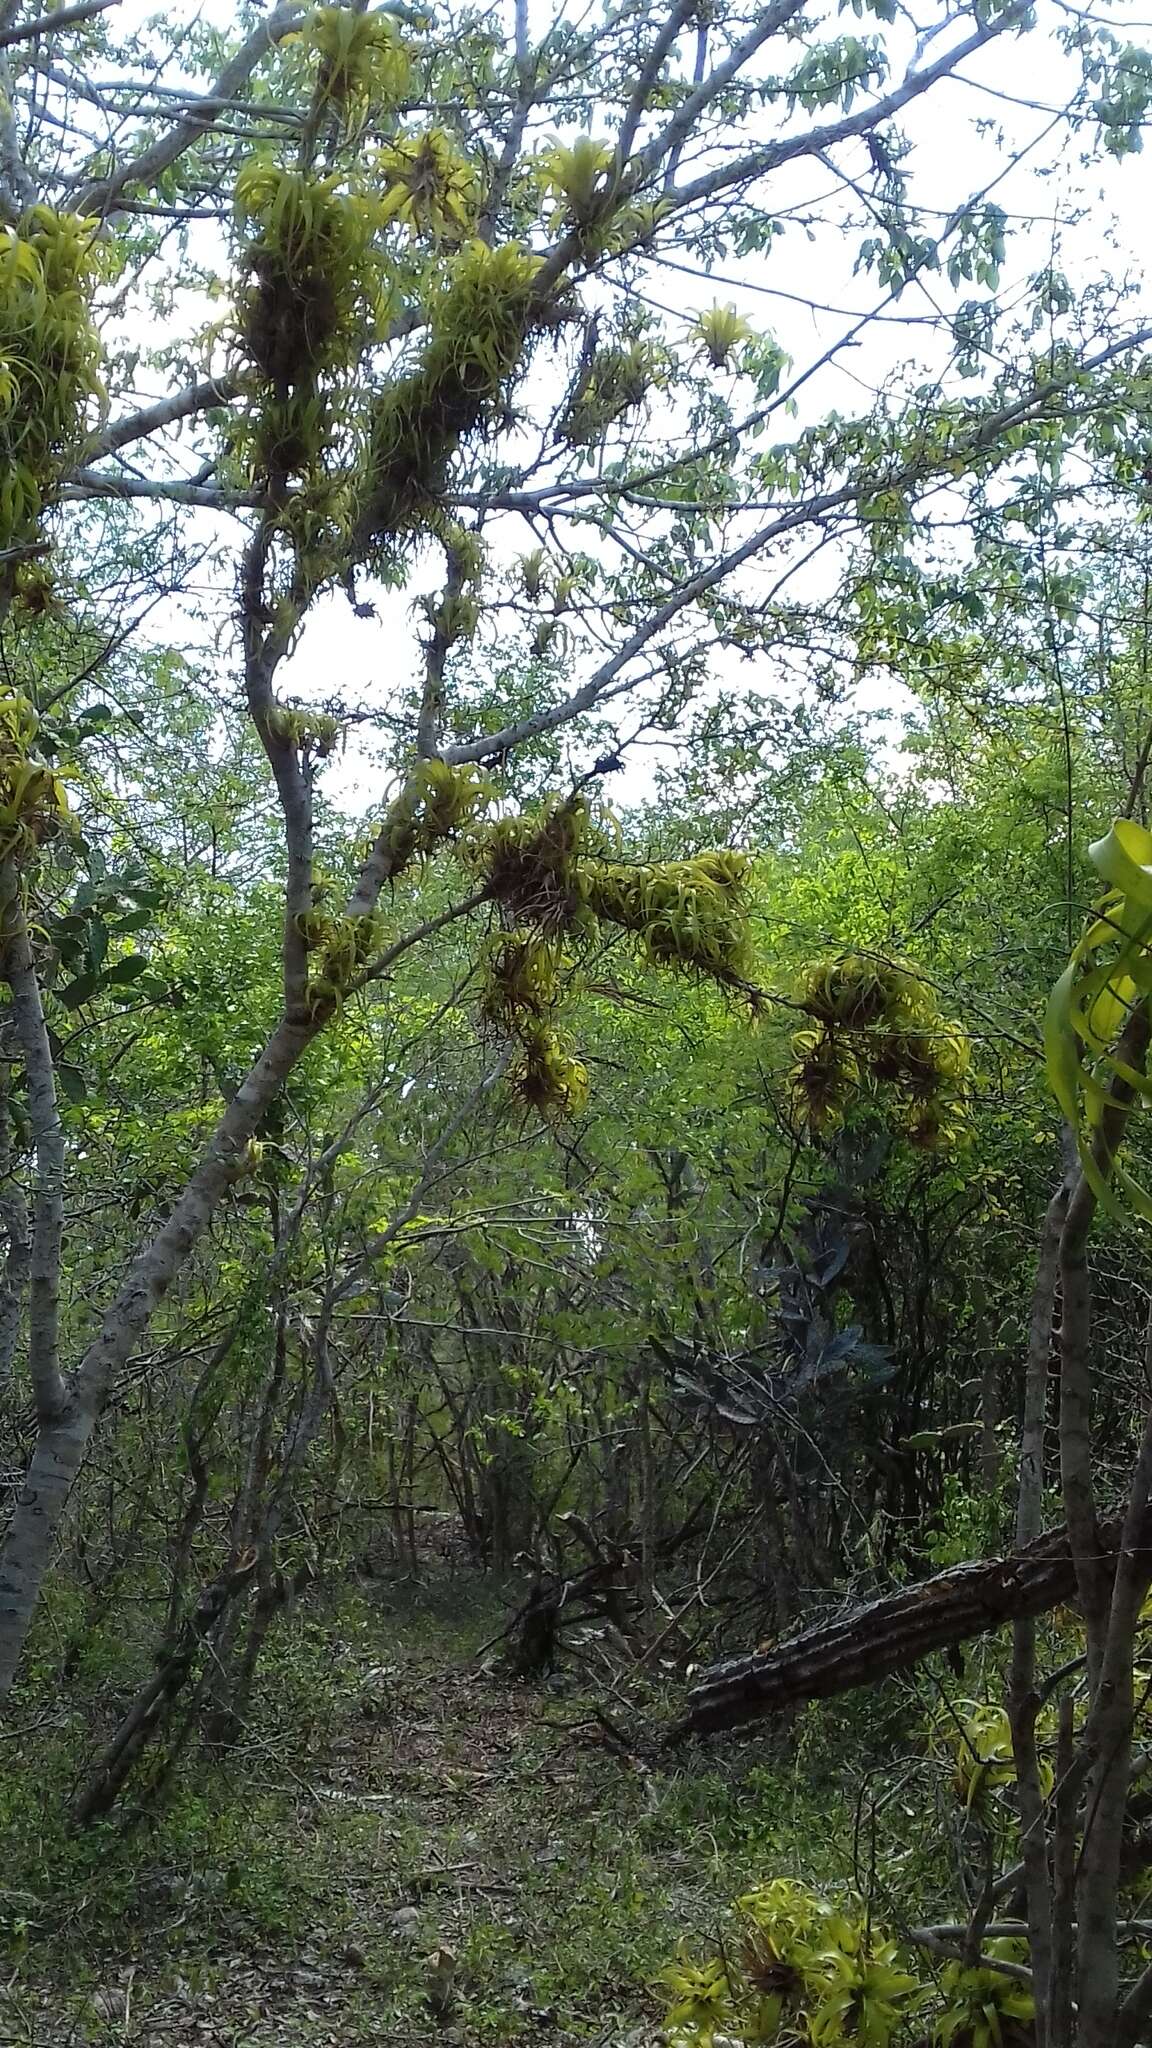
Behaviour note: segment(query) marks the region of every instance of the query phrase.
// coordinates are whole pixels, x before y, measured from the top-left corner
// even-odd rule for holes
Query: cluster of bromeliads
[[[255,493],[267,533],[260,614],[285,649],[317,591],[362,566],[389,576],[418,536],[443,546],[452,575],[431,622],[446,649],[473,636],[481,611],[484,545],[454,517],[446,498],[447,465],[466,434],[492,432],[508,419],[510,385],[536,339],[575,316],[567,276],[651,235],[660,211],[622,188],[612,150],[589,136],[536,151],[512,172],[501,206],[526,235],[543,219],[565,262],[480,234],[484,192],[480,171],[440,127],[408,132],[399,114],[415,60],[393,20],[340,8],[317,9],[278,60],[297,75],[306,110],[291,160],[265,150],[242,165],[235,187],[238,283],[228,326],[245,402],[227,420],[218,474]],[[630,936],[650,963],[694,975],[758,1004],[749,923],[750,858],[730,850],[674,861],[625,861],[607,819],[577,795],[521,817],[482,818],[494,794],[479,775],[434,757],[413,764],[384,822],[390,880],[449,840],[500,912],[500,929],[483,956],[482,1018],[514,1041],[516,1087],[541,1112],[567,1112],[582,1102],[588,1077],[559,1021],[581,960],[610,928]],[[104,402],[92,293],[121,259],[97,224],[38,205],[0,235],[0,556],[6,557],[5,601],[40,611],[52,600],[40,521],[61,480],[80,457]],[[796,1102],[815,1135],[830,1128],[870,1082],[895,1090],[914,1141],[931,1146],[954,1131],[962,1097],[967,1042],[937,1011],[927,986],[913,971],[855,957],[812,970],[800,1002],[815,1023],[796,1036]],[[571,392],[560,430],[577,447],[641,401],[667,365],[636,337],[593,352]],[[28,707],[12,699],[0,738],[1,806],[12,835],[40,837],[67,814],[60,780],[32,756]],[[366,972],[381,935],[375,918],[332,915],[320,905],[297,921],[313,960],[308,995],[317,1015],[334,1008]],[[269,742],[322,757],[339,741],[337,719],[277,703],[265,715]],[[697,322],[701,356],[721,368],[749,338],[745,322],[719,306]],[[400,347],[398,362],[382,380],[362,374],[373,353]]]
[[[1026,2048],[1034,2041],[1032,1993],[1010,1972],[1019,1965],[1023,1943],[993,1939],[985,1948],[986,1962],[972,1967],[958,1959],[945,1962],[933,1983],[909,1965],[912,1960],[864,1911],[840,1909],[799,1883],[779,1878],[755,1888],[735,1903],[733,1936],[718,1953],[697,1964],[684,1955],[665,1974],[672,2001],[665,2026],[674,2048],[710,2048],[724,2040],[748,2048],[895,2048]],[[994,1966],[1001,1959],[1009,1966],[1003,1973]]]

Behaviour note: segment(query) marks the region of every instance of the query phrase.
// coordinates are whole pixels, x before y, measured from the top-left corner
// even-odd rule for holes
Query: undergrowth
[[[601,1744],[589,1711],[603,1687],[571,1677],[561,1692],[523,1687],[475,1663],[504,1610],[482,1583],[448,1578],[423,1589],[348,1596],[305,1614],[278,1642],[243,1742],[220,1759],[186,1757],[154,1811],[77,1832],[67,1826],[67,1799],[118,1693],[108,1642],[62,1688],[43,1650],[7,1747],[0,1787],[5,1864],[0,1894],[0,1945],[8,1981],[0,2034],[53,2048],[57,2039],[149,2041],[167,2002],[210,2014],[222,2042],[357,2040],[426,2032],[440,1997],[449,2038],[465,2044],[647,2037],[663,2011],[662,1970],[682,1939],[709,1942],[732,1895],[782,1870],[822,1885],[852,1881],[853,1785],[861,1723],[828,1713],[792,1732],[711,1755],[626,1757]],[[133,1988],[128,2028],[112,1994],[129,1977]]]

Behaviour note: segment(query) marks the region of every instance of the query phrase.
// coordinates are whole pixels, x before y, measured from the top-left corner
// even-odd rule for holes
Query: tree
[[[717,646],[771,647],[782,628],[758,566],[860,525],[879,547],[899,539],[919,493],[971,476],[982,490],[1032,442],[1120,431],[1140,399],[1139,329],[1077,344],[1062,335],[967,398],[933,393],[756,449],[806,376],[724,306],[669,326],[644,303],[660,262],[764,251],[780,230],[775,183],[791,164],[829,165],[889,300],[929,269],[992,287],[1005,225],[990,199],[965,194],[939,234],[926,232],[903,170],[900,118],[986,48],[1015,51],[1032,14],[978,2],[903,62],[903,32],[882,5],[869,35],[842,35],[785,0],[719,22],[690,5],[614,15],[588,30],[558,18],[538,40],[519,9],[510,51],[493,19],[280,7],[228,37],[153,31],[147,49],[115,46],[98,6],[4,26],[4,118],[0,537],[11,643],[23,686],[2,704],[4,976],[11,993],[6,1039],[34,1156],[27,1234],[19,1202],[8,1204],[10,1328],[23,1298],[38,1435],[0,1559],[0,1676],[9,1685],[77,1475],[119,1376],[238,1176],[257,1168],[261,1132],[285,1083],[363,990],[380,991],[407,955],[465,917],[497,918],[483,968],[482,1015],[512,1043],[510,1077],[529,1103],[557,1113],[577,1100],[585,1078],[558,1021],[571,960],[620,929],[658,963],[749,990],[745,861],[733,852],[638,868],[620,859],[585,793],[632,732],[674,724]],[[214,1128],[159,1224],[104,1286],[104,1317],[83,1344],[60,1303],[73,1183],[56,1012],[100,1018],[137,968],[122,900],[112,952],[60,987],[56,971],[91,912],[116,792],[87,775],[85,836],[76,838],[59,761],[100,748],[78,640],[95,628],[85,554],[156,554],[156,517],[240,519],[236,624],[244,716],[264,755],[280,809],[281,983],[262,1048],[227,1084]],[[395,793],[376,806],[369,850],[319,866],[316,783],[344,730],[343,706],[315,711],[278,695],[278,682],[310,613],[327,592],[400,582],[429,550],[444,557],[444,587],[429,605],[423,678],[391,721]],[[1116,151],[1137,145],[1147,82],[1133,53],[1081,22],[1066,38],[1085,80],[1080,104]],[[141,337],[149,309],[176,311],[189,283],[228,306],[207,375],[189,376],[192,334],[150,352]],[[531,690],[476,717],[462,677],[484,620],[513,638]],[[567,787],[521,815],[491,806],[516,794],[517,757],[568,733]],[[456,845],[468,879],[433,906],[409,886],[420,865]],[[163,397],[114,411],[141,360],[168,380]],[[39,654],[61,619],[74,629],[60,669]],[[507,519],[527,522],[536,545],[509,562]],[[176,585],[196,547],[193,528],[170,557]],[[207,93],[189,85],[189,63],[217,66]]]

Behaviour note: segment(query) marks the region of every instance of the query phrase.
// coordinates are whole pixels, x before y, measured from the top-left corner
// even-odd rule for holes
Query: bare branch
[[[795,502],[738,547],[727,552],[686,582],[653,612],[581,688],[562,701],[485,737],[446,748],[444,758],[454,764],[492,759],[575,719],[627,684],[618,682],[622,672],[678,615],[781,537],[824,518],[880,491],[898,491],[929,482],[935,473],[948,472],[955,461],[970,461],[996,444],[1008,428],[1042,412],[1044,407],[1067,389],[1067,379],[1050,379],[984,417],[974,413],[974,428],[967,437],[958,435],[931,468],[916,460],[898,464],[889,472],[874,472],[805,501]],[[1082,360],[1075,368],[1078,376],[1152,340],[1152,328],[1146,327]]]
[[[119,0],[79,0],[79,3],[36,18],[25,24],[0,28],[0,49],[53,35],[64,29],[79,25],[105,12],[119,4]]]
[[[222,70],[199,110],[177,123],[141,153],[107,177],[81,184],[72,202],[77,212],[104,216],[115,210],[116,202],[126,189],[153,184],[177,159],[208,132],[251,75],[259,62],[306,18],[305,11],[293,5],[281,5],[253,31]]]
[[[201,506],[218,511],[229,512],[256,507],[263,502],[263,492],[227,491],[215,486],[194,484],[177,480],[117,476],[86,469],[79,469],[73,473],[70,481],[62,485],[56,494],[62,502],[83,502],[95,499],[140,500]]]
[[[10,221],[15,221],[36,200],[36,186],[25,165],[14,112],[13,82],[7,59],[0,56],[0,212]]]
[[[886,122],[958,67],[965,59],[987,45],[992,39],[1024,23],[1028,6],[1017,6],[990,24],[983,25],[952,50],[922,70],[908,75],[896,89],[858,112],[786,140],[776,141],[703,175],[685,186],[674,187],[664,195],[670,207],[677,211],[768,174],[791,161],[820,154],[845,140],[864,136]]]
[[[636,189],[664,161],[677,155],[707,106],[729,86],[756,51],[799,13],[804,0],[774,0],[723,62],[710,73],[682,103],[666,126],[641,153],[628,180],[628,189]],[[626,118],[622,151],[630,150],[647,95],[666,52],[659,38],[654,50],[655,68],[650,71],[647,65],[636,88]],[[690,6],[675,10],[668,26],[675,34],[696,9]]]
[[[649,95],[681,32],[697,10],[699,0],[675,0],[670,13],[655,39],[634,86],[617,143],[617,161],[622,166],[628,161],[641,121],[647,108]],[[780,0],[780,4],[789,6],[794,13],[803,0]]]
[[[239,378],[225,376],[196,384],[113,422],[97,436],[87,449],[87,463],[98,460],[133,442],[144,438],[180,420],[213,408],[226,405],[239,395],[241,387]],[[87,467],[79,475],[88,475]]]
[[[0,1046],[0,1224],[7,1238],[7,1250],[0,1287],[0,1389],[8,1385],[20,1335],[31,1254],[31,1241],[28,1208],[13,1154],[9,1094],[11,1082],[11,1052],[8,1044],[11,1024],[10,1016]]]

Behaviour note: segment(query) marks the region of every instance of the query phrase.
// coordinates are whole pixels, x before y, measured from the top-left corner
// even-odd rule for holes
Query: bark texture
[[[1003,1558],[960,1564],[915,1585],[852,1608],[771,1649],[726,1659],[706,1668],[688,1696],[685,1713],[672,1731],[672,1740],[739,1727],[813,1699],[833,1697],[908,1668],[929,1655],[1022,1617],[1037,1615],[1076,1596],[1076,1575],[1067,1531],[1061,1527]],[[1115,1519],[1100,1526],[1102,1560],[1109,1574],[1114,1572],[1121,1539],[1121,1521]],[[1144,1516],[1134,1555],[1146,1555],[1152,1545],[1152,1508]]]

